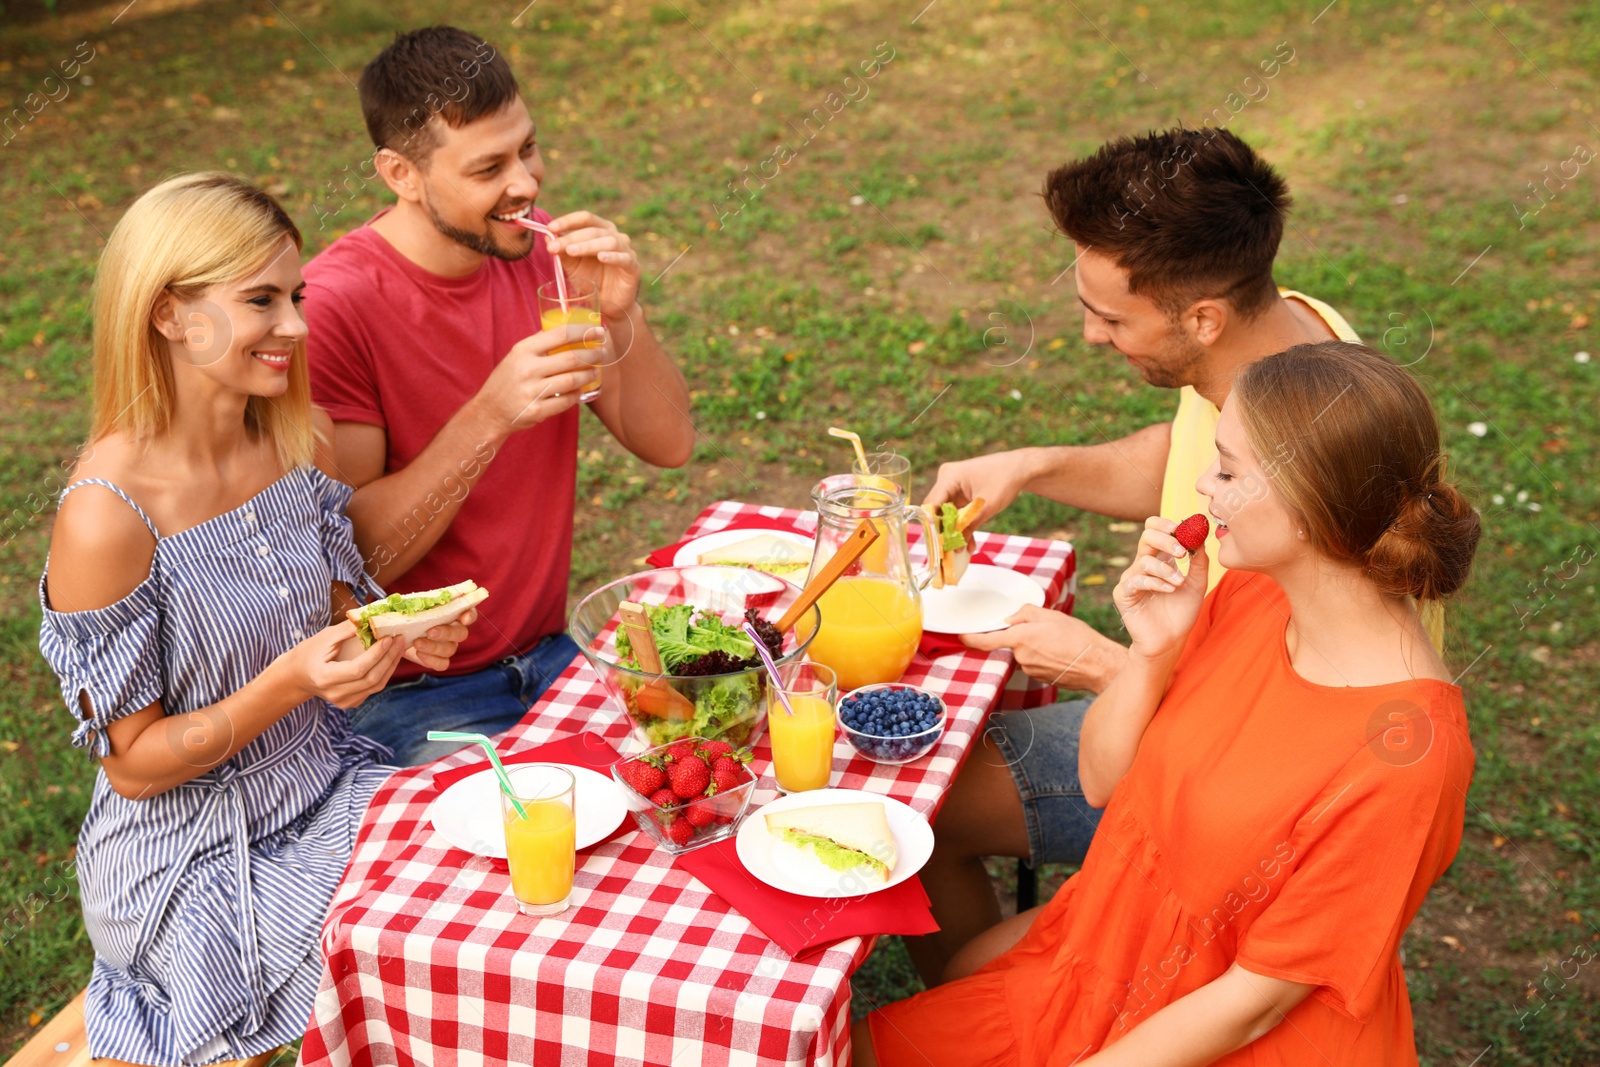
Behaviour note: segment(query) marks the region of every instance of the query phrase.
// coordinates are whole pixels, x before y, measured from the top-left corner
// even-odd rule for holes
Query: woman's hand
[[[1136,556],[1114,589],[1113,598],[1130,635],[1134,653],[1154,658],[1179,650],[1197,618],[1207,586],[1208,560],[1203,545],[1192,554],[1187,552],[1172,534],[1178,523],[1158,516],[1147,519]],[[1178,571],[1174,561],[1187,555],[1191,559],[1187,576]]]
[[[429,670],[436,671],[446,670],[459,645],[467,636],[469,627],[479,618],[475,608],[471,608],[454,621],[429,629],[425,635],[414,642],[403,654],[405,658]]]
[[[308,697],[317,696],[340,708],[353,707],[386,685],[405,649],[403,640],[397,637],[379,639],[351,659],[338,659],[342,645],[356,638],[354,623],[345,621],[325,628],[282,654],[276,663],[287,671],[291,683]]]

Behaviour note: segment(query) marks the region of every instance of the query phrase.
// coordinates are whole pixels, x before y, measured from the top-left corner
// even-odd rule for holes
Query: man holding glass
[[[457,28],[432,27],[399,35],[362,73],[359,89],[377,170],[397,201],[333,243],[305,267],[309,357],[314,399],[333,416],[339,474],[358,489],[347,510],[370,574],[389,591],[425,590],[471,579],[491,591],[474,632],[443,677],[408,668],[351,713],[356,730],[392,747],[400,764],[419,764],[457,746],[425,741],[428,728],[497,734],[512,726],[578,652],[563,632],[573,530],[580,399],[600,385],[590,407],[620,444],[649,464],[674,468],[688,461],[694,443],[686,384],[648,326],[637,300],[641,270],[628,238],[610,221],[583,210],[553,218],[534,207],[545,175],[533,122],[508,63],[488,42]],[[542,330],[538,292],[554,283],[561,266],[574,303],[593,292],[605,333],[572,314],[568,324]],[[549,234],[534,234],[523,219],[548,226]]]

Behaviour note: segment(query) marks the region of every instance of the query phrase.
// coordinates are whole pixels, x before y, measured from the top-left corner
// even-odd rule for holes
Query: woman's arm
[[[332,660],[342,643],[356,633],[353,625],[347,622],[327,628],[275,659],[261,674],[222,701],[186,714],[167,715],[160,700],[108,724],[106,731],[112,751],[100,761],[110,784],[122,796],[136,800],[154,797],[219,766],[293,708],[317,694],[340,706],[350,706],[384,686],[398,661],[404,642],[397,638],[377,642],[355,659],[339,663]],[[84,717],[93,717],[87,693],[78,696]],[[321,668],[308,670],[308,661],[326,655]]]
[[[1172,1003],[1135,1027],[1127,1036],[1081,1063],[1078,1067],[1202,1067],[1264,1036],[1317,987],[1258,975],[1235,964],[1220,977]]]
[[[1093,807],[1104,808],[1117,784],[1131,767],[1143,734],[1160,703],[1181,649],[1157,657],[1145,655],[1135,649],[1130,651],[1122,668],[1104,692],[1091,704],[1081,727],[1079,742],[1079,779],[1085,801]]]
[[[184,715],[167,716],[160,700],[106,725],[112,752],[101,760],[109,782],[119,794],[136,800],[151,797],[200,775],[229,758],[289,710],[316,694],[340,706],[352,706],[387,682],[402,651],[403,641],[379,642],[356,658],[341,662],[334,658],[343,642],[355,634],[352,623],[326,628],[277,657],[261,674],[232,695],[212,705]],[[53,610],[68,613],[102,609],[127,598],[150,574],[156,540],[135,512],[109,492],[87,487],[69,495],[59,510],[52,536],[46,591]],[[95,717],[87,692],[78,693],[79,711],[87,720]]]
[[[1148,519],[1135,557],[1114,591],[1114,599],[1132,640],[1124,666],[1104,692],[1091,705],[1080,732],[1079,777],[1085,800],[1094,807],[1105,807],[1115,787],[1132,765],[1140,740],[1161,701],[1188,634],[1197,619],[1206,588],[1208,563],[1203,546],[1192,555],[1188,575],[1180,574],[1173,561],[1188,554],[1172,535],[1177,523],[1156,516]]]

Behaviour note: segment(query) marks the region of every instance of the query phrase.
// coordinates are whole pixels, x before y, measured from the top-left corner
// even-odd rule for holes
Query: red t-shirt
[[[387,472],[406,467],[475,393],[514,344],[539,331],[537,286],[553,278],[554,260],[539,241],[531,255],[514,263],[487,256],[478,270],[463,278],[440,277],[410,262],[368,224],[343,235],[304,267],[310,377],[314,400],[336,420],[384,426],[388,436]],[[575,408],[510,436],[497,450],[486,441],[462,461],[465,473],[487,462],[487,468],[436,545],[388,591],[424,590],[472,579],[492,592],[447,674],[467,673],[530,647],[544,636],[564,630],[573,527],[579,414]],[[398,520],[404,530],[418,534],[465,484],[447,478],[412,516]],[[421,669],[403,660],[396,677],[417,676]]]

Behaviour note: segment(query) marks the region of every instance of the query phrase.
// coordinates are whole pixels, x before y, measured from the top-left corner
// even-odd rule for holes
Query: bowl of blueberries
[[[938,695],[910,684],[884,683],[857,688],[838,703],[838,716],[842,732],[856,750],[874,762],[895,765],[908,763],[920,758],[933,749],[942,737],[946,724],[946,705]]]

